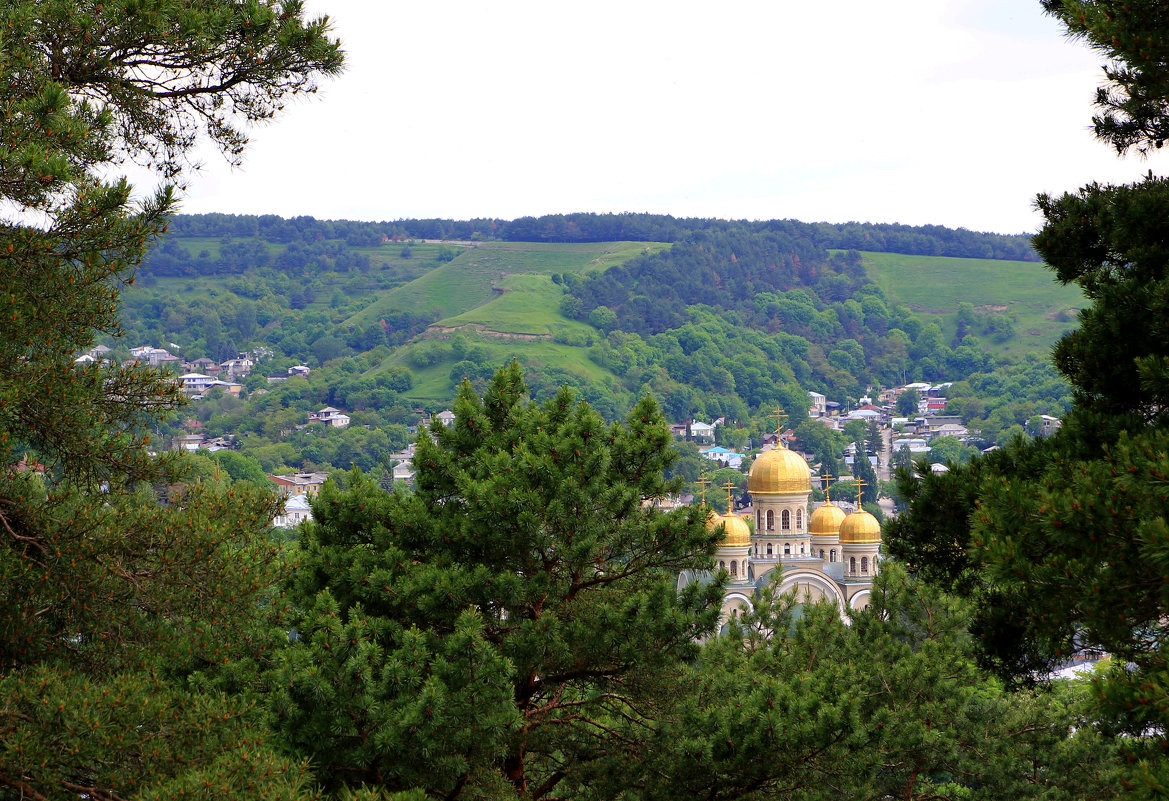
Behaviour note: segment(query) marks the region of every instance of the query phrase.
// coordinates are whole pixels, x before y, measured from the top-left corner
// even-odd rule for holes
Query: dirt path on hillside
[[[523,341],[551,340],[551,335],[545,334],[539,335],[497,331],[477,323],[469,323],[457,326],[449,326],[431,325],[426,330],[426,334],[432,334],[434,338],[446,338],[457,331],[466,330],[490,337]]]

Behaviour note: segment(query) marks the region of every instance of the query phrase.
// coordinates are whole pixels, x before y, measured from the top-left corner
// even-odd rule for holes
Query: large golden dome
[[[707,519],[707,530],[712,530],[721,524],[725,526],[723,538],[721,546],[737,547],[742,546],[749,546],[751,542],[749,525],[740,517],[730,512],[724,515],[717,515],[712,511]]]
[[[810,491],[810,470],[806,461],[796,453],[784,447],[777,447],[761,454],[753,463],[749,475],[748,490],[751,494],[760,493],[798,493]]]
[[[833,536],[837,535],[843,522],[846,518],[843,510],[829,502],[819,507],[812,512],[808,520],[808,529],[810,534],[820,536]]]
[[[861,508],[846,516],[840,527],[839,536],[841,543],[863,544],[868,543],[879,543],[881,539],[881,531],[880,524],[874,516]]]

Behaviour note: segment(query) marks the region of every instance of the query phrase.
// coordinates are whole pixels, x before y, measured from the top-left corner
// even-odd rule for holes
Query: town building
[[[307,416],[307,422],[310,423],[320,422],[333,427],[345,427],[349,425],[350,421],[350,417],[341,410],[334,407],[328,406],[316,412],[310,412]]]
[[[283,475],[269,475],[268,478],[276,484],[281,494],[286,497],[291,497],[304,495],[309,496],[315,496],[328,478],[328,474],[323,472],[312,472]]]
[[[310,501],[307,495],[295,495],[288,498],[284,504],[284,511],[273,519],[272,526],[279,528],[292,528],[297,526],[301,523],[313,519]]]

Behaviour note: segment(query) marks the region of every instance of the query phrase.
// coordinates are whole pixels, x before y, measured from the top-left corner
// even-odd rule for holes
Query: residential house
[[[690,423],[690,431],[692,439],[699,442],[709,442],[714,440],[715,436],[715,426],[699,421],[694,421]]]
[[[1061,428],[1062,422],[1059,418],[1049,415],[1044,414],[1038,416],[1038,429],[1040,437],[1051,437],[1055,432]]]
[[[809,391],[808,393],[810,400],[809,416],[815,418],[820,418],[828,416],[827,397],[820,393]]]
[[[307,417],[308,423],[320,422],[333,427],[344,427],[349,425],[350,421],[350,417],[341,410],[330,406],[322,409],[316,412],[310,412]]]
[[[178,434],[172,441],[172,450],[178,450],[192,452],[200,449],[203,445],[203,435],[198,433]]]
[[[284,505],[284,511],[273,519],[272,526],[280,528],[292,528],[297,526],[301,523],[313,519],[310,503],[307,495],[297,495],[288,498]]]
[[[301,473],[278,476],[269,474],[268,478],[276,484],[281,494],[286,497],[290,497],[304,495],[315,496],[328,477],[328,473],[320,472],[313,472],[309,473]]]
[[[250,374],[255,365],[255,360],[247,354],[239,354],[236,358],[225,361],[222,365],[222,369],[229,377],[236,378],[245,377]]]
[[[161,367],[181,364],[181,359],[164,349],[147,346],[131,348],[130,352],[135,361],[141,363],[145,363],[153,367]]]
[[[202,396],[218,379],[212,376],[194,372],[184,374],[178,377],[181,389],[183,393],[189,396]]]
[[[211,375],[217,375],[220,371],[220,365],[208,358],[201,357],[186,364],[189,372],[196,372]]]
[[[219,380],[215,380],[210,382],[204,391],[203,396],[216,388],[222,389],[223,393],[235,397],[239,397],[243,389],[243,385],[238,383]]]
[[[738,469],[741,465],[743,455],[720,446],[716,446],[700,450],[700,455],[704,458],[721,463],[725,463],[727,467]]]

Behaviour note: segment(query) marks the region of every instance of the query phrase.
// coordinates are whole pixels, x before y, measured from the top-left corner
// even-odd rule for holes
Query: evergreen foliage
[[[306,21],[299,3],[155,1],[95,3],[9,2],[0,11],[0,76],[6,89],[0,108],[0,196],[5,212],[0,224],[0,468],[0,745],[0,798],[236,797],[262,780],[273,798],[303,797],[305,770],[265,746],[263,719],[247,694],[224,695],[226,687],[247,688],[249,669],[274,644],[263,602],[277,570],[277,553],[265,534],[276,501],[259,490],[177,485],[179,462],[151,457],[145,448],[153,422],[180,403],[177,388],[155,371],[73,362],[100,335],[119,333],[119,297],[149,245],[163,230],[174,199],[168,188],[136,204],[126,182],[99,177],[122,157],[140,158],[172,178],[201,134],[235,158],[245,142],[240,125],[272,116],[285,94],[310,89],[317,75],[335,73],[342,57],[323,20]]]
[[[528,402],[518,365],[511,364],[495,375],[481,401],[465,382],[455,403],[456,422],[448,429],[437,423],[417,441],[415,493],[388,494],[356,474],[345,493],[327,486],[314,506],[316,517],[303,542],[303,564],[289,588],[299,641],[284,654],[274,685],[279,729],[297,753],[312,758],[327,786],[335,790],[365,783],[399,791],[418,786],[450,798],[506,791],[525,798],[579,791],[640,751],[682,664],[696,654],[697,640],[714,626],[718,584],[677,592],[677,576],[681,570],[709,568],[714,541],[697,506],[662,514],[651,505],[677,487],[662,476],[673,460],[669,431],[653,401],[638,403],[625,425],[604,423],[598,414],[565,389],[545,403]],[[420,762],[402,756],[413,751],[435,755]]]
[[[1114,655],[1113,667],[1095,679],[1095,715],[1105,731],[1120,735],[1130,763],[1124,783],[1141,797],[1163,797],[1169,790],[1169,766],[1164,757],[1169,710],[1164,689],[1169,683],[1169,659],[1164,650],[1169,599],[1165,592],[1169,551],[1165,522],[1169,499],[1164,490],[1169,447],[1164,388],[1169,354],[1162,331],[1169,304],[1163,223],[1169,184],[1152,176],[1139,183],[1122,187],[1093,185],[1057,198],[1040,195],[1039,204],[1047,219],[1034,244],[1061,282],[1079,284],[1093,304],[1080,313],[1081,327],[1058,343],[1054,361],[1074,387],[1074,405],[1061,430],[1049,440],[1015,440],[1007,448],[944,476],[901,476],[901,490],[912,499],[911,509],[888,528],[890,552],[934,579],[971,593],[979,605],[975,630],[980,633],[984,660],[1015,680],[1029,680],[1081,649],[1102,649]],[[1169,72],[1156,56],[1165,25],[1149,4],[1046,2],[1044,6],[1078,37],[1084,37],[1116,61],[1105,70],[1114,84],[1100,91],[1097,134],[1120,150],[1161,147]]]

